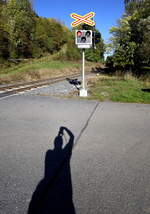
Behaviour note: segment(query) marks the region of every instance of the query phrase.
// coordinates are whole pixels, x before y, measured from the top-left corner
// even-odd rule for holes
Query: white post
[[[85,88],[85,51],[83,48],[82,55],[82,89],[80,89],[80,96],[83,97],[87,97],[87,90]]]
[[[82,55],[82,88],[85,89],[85,51],[83,48]]]

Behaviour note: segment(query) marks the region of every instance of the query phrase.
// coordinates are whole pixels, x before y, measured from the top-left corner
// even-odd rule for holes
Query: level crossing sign
[[[94,12],[90,12],[86,14],[87,15],[82,16],[75,13],[73,13],[72,12],[71,17],[76,20],[72,22],[71,25],[73,27],[75,27],[81,24],[82,23],[92,26],[95,26],[95,22],[92,20],[90,19],[92,18],[96,15],[95,14]]]
[[[85,49],[87,48],[91,48],[92,46],[93,37],[93,33],[92,30],[89,30],[83,29],[81,30],[76,30],[75,33],[75,42],[78,47],[82,49],[82,88],[80,90],[80,96],[83,97],[87,97],[87,91],[85,87]],[[91,20],[95,15],[95,13],[93,12],[89,12],[89,13],[83,16],[79,15],[75,13],[73,13],[72,12],[71,17],[76,20],[72,22],[71,25],[72,27],[76,27],[82,23],[91,26],[95,26],[95,22],[92,20]]]
[[[75,35],[75,42],[79,49],[80,48],[91,48],[92,46],[92,31],[90,30],[76,30]]]

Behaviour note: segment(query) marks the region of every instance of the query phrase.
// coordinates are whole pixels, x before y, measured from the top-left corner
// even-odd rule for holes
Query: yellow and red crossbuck
[[[84,23],[88,25],[93,26],[95,25],[95,22],[92,20],[90,19],[92,18],[96,15],[95,14],[94,12],[89,12],[89,13],[83,16],[79,15],[75,13],[72,13],[71,16],[73,19],[77,19],[75,21],[71,23],[71,26],[74,27],[78,26],[79,24]]]

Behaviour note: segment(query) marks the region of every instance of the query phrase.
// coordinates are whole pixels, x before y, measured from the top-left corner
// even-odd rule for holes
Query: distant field
[[[90,95],[89,99],[95,99],[101,101],[110,101],[121,102],[140,103],[149,103],[150,105],[150,83],[148,82],[143,82],[135,79],[131,80],[119,79],[120,78],[114,76],[110,77],[105,76],[101,77],[97,77],[96,79],[93,79],[89,80],[89,91]]]

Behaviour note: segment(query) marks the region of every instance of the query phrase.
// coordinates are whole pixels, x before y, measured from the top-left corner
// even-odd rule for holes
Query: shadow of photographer
[[[72,150],[74,142],[74,136],[70,130],[65,127],[60,127],[58,134],[55,139],[54,142],[54,148],[53,150],[49,150],[46,152],[45,161],[45,174],[43,180],[41,180],[33,194],[31,201],[29,205],[28,214],[56,214],[60,213],[71,214],[75,214],[75,211],[72,198],[73,193],[72,192],[72,186],[70,166],[70,160],[72,152]],[[66,132],[69,137],[69,140],[67,140],[66,144],[63,149],[64,139],[66,142],[66,140],[65,136]]]

